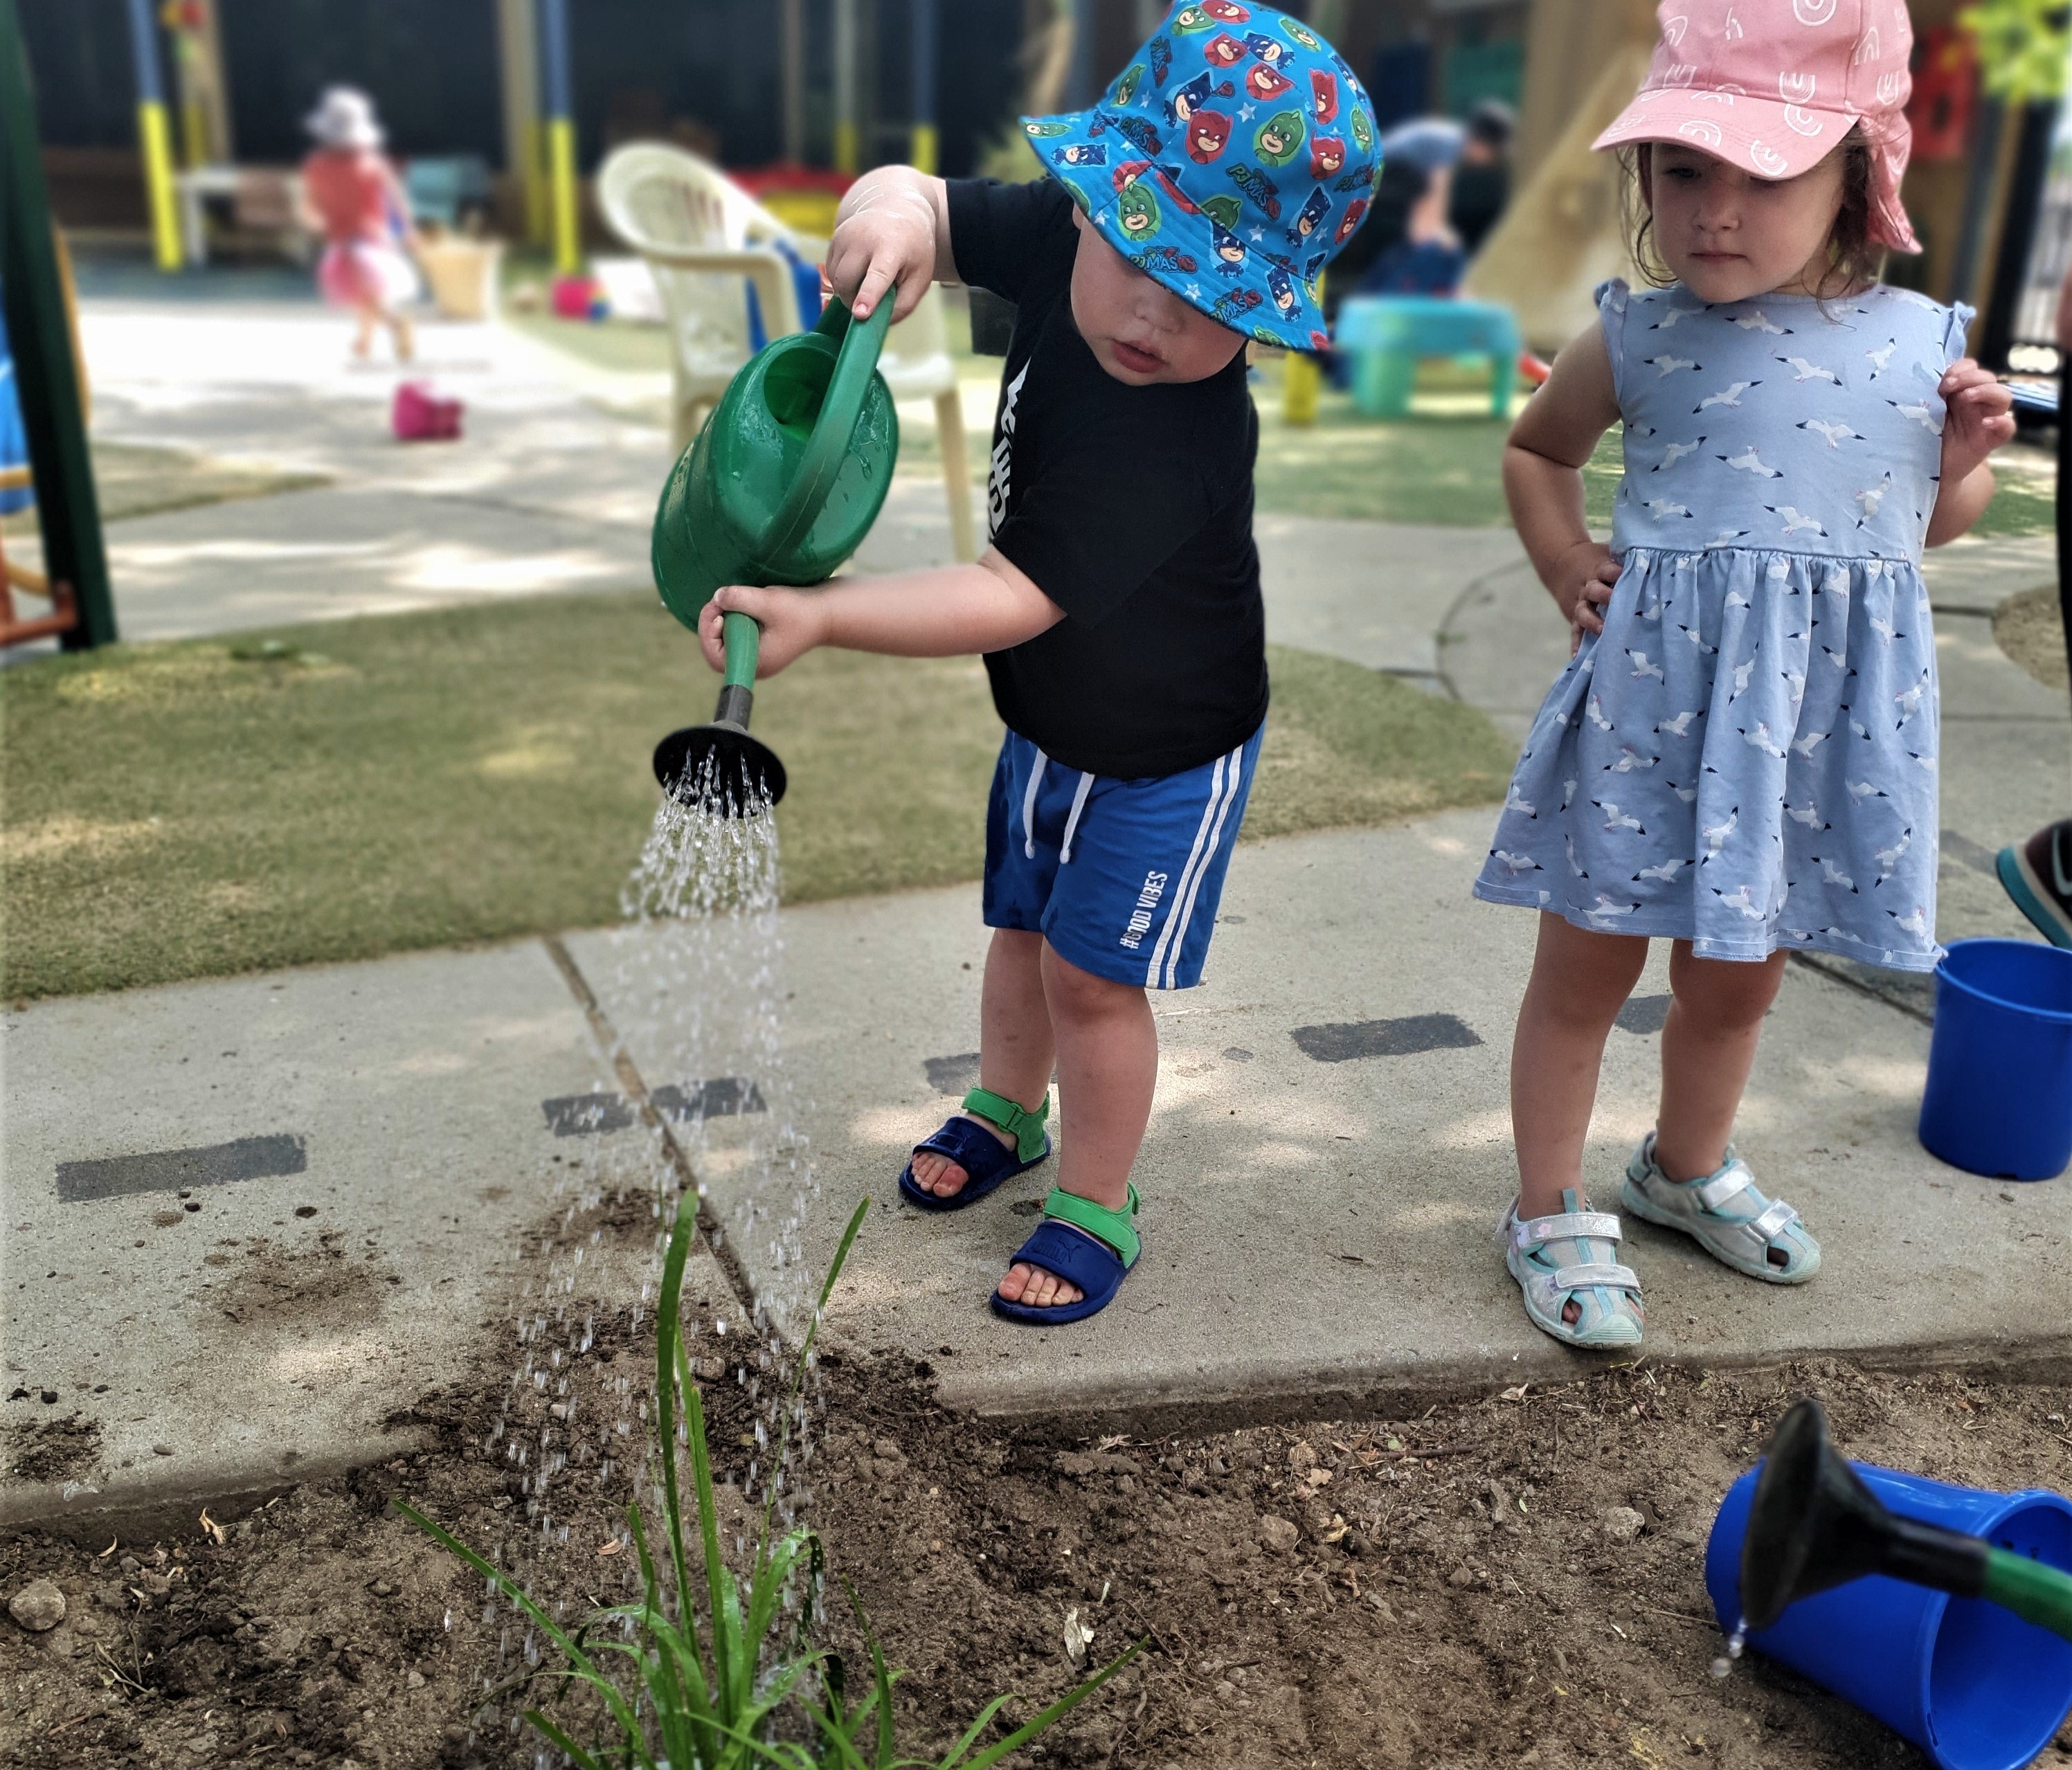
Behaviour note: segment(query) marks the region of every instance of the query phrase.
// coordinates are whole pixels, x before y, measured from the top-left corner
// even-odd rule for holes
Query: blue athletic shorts
[[[987,926],[1039,932],[1067,962],[1101,977],[1156,989],[1188,988],[1199,983],[1227,864],[1243,819],[1262,738],[1264,725],[1244,744],[1209,763],[1170,776],[1128,780],[1087,774],[1053,762],[1032,743],[1010,730],[1004,741],[990,793],[983,916]]]

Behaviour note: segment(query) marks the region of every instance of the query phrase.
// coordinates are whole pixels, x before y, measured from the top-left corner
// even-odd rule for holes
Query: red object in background
[[[602,297],[602,290],[592,277],[577,276],[565,276],[556,278],[552,285],[550,301],[553,312],[559,318],[586,321],[593,317],[593,310]]]
[[[726,176],[759,202],[772,193],[807,192],[829,195],[839,199],[854,181],[852,178],[834,171],[807,167],[785,162],[754,170],[729,170]]]
[[[1917,161],[1947,161],[1962,158],[1967,149],[1979,86],[1974,41],[1968,35],[1951,26],[1937,26],[1925,34],[1920,72],[1915,77],[1907,113],[1912,132],[1912,158]]]
[[[1545,384],[1552,372],[1551,364],[1529,351],[1520,353],[1516,365],[1517,375],[1536,389]]]
[[[392,408],[392,429],[397,439],[405,441],[457,439],[461,434],[462,405],[458,399],[442,399],[434,396],[427,383],[410,380],[397,385]]]

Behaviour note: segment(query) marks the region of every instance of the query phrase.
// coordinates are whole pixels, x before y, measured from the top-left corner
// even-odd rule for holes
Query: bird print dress
[[[1935,938],[1938,725],[1934,646],[1919,561],[1938,487],[1945,370],[1963,354],[1969,314],[1886,285],[1826,303],[1774,294],[1733,304],[1703,305],[1684,286],[1636,293],[1614,281],[1597,293],[1624,426],[1624,470],[1610,542],[1622,565],[1599,635],[1586,635],[1536,716],[1474,893],[1484,900],[1552,910],[1587,930],[1689,940],[1700,957],[1755,961],[1781,947],[1817,949],[1901,970],[1932,970],[1941,954]]]

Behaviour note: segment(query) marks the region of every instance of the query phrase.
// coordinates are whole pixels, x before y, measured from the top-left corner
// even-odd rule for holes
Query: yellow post
[[[553,232],[550,182],[546,166],[546,135],[536,117],[525,118],[520,132],[522,153],[521,175],[527,239],[534,244],[545,245],[550,242]]]
[[[130,0],[128,12],[138,100],[139,142],[158,265],[162,270],[177,271],[182,267],[183,257],[173,179],[170,133],[156,39],[157,26],[149,0]]]
[[[854,177],[859,168],[859,135],[857,121],[858,46],[856,0],[834,0],[832,25],[834,105],[832,149],[835,171],[846,177]]]
[[[935,0],[910,0],[911,12],[911,78],[912,88],[911,161],[917,169],[931,176],[937,171],[939,149],[935,102],[937,21]]]
[[[168,121],[163,102],[148,99],[138,105],[138,119],[157,266],[163,271],[176,271],[183,268],[183,253],[178,221]]]
[[[574,275],[582,269],[578,226],[574,125],[567,117],[554,117],[548,125],[556,268],[561,275]]]
[[[549,162],[556,266],[558,274],[572,277],[582,269],[578,220],[574,129],[567,0],[545,0],[541,16],[540,48],[545,72],[548,152]]]
[[[1314,355],[1290,351],[1284,361],[1284,421],[1289,427],[1304,427],[1314,425],[1317,419],[1322,380],[1322,370]]]

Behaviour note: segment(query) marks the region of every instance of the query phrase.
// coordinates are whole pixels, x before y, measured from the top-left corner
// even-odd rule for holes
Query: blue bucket
[[[2001,1608],[1873,1575],[1791,1604],[1773,1628],[1749,1636],[1749,1645],[1873,1715],[1922,1748],[1942,1770],[2021,1770],[2048,1745],[2072,1706],[2072,1644]],[[1983,1538],[1997,1546],[2072,1572],[2072,1500],[2040,1489],[2008,1495],[1964,1488],[1861,1464],[1852,1465],[1879,1501],[1895,1514]],[[1740,1569],[1742,1542],[1758,1471],[1751,1470],[1734,1484],[1718,1511],[1706,1553],[1705,1584],[1724,1632],[1741,1623]]]
[[[1918,1133],[1922,1144],[1944,1162],[1988,1177],[2030,1181],[2055,1177],[2072,1162],[2072,951],[2030,941],[1982,938],[1955,942],[1938,968],[1934,1027]]]

